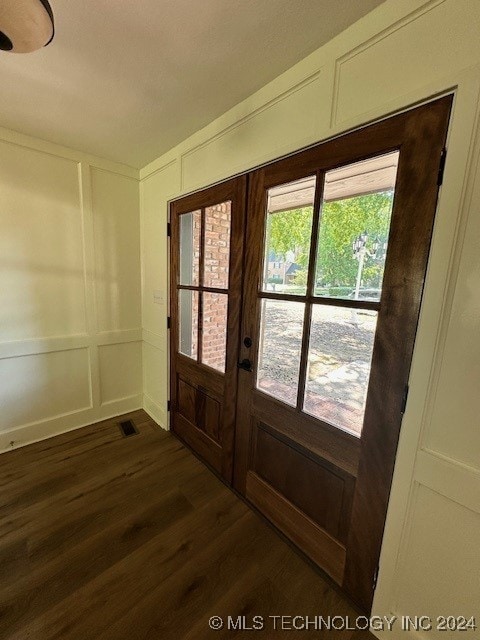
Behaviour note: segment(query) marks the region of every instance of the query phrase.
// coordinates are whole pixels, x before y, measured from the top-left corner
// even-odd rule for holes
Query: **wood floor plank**
[[[94,463],[89,473],[78,473],[72,485],[71,477],[55,492],[38,492],[38,484],[26,489],[18,506],[11,502],[0,514],[9,516],[0,519],[0,546],[11,537],[17,535],[27,529],[38,531],[45,521],[48,527],[57,519],[64,521],[71,522],[69,515],[80,517],[84,505],[91,510],[96,500],[105,507],[110,503],[118,503],[115,497],[117,492],[126,486],[131,487],[133,491],[142,491],[149,480],[158,486],[162,478],[175,477],[184,459],[189,465],[185,450],[172,441],[171,451],[165,451],[164,447],[152,447],[152,450],[138,458],[134,457],[139,444],[129,446],[131,458],[125,458],[124,454],[120,457],[101,457]],[[162,466],[157,460],[163,456],[167,460]],[[31,493],[35,499],[24,498]]]
[[[65,579],[61,573],[61,565],[57,565],[54,585],[61,593],[61,584],[73,583],[73,588],[65,589],[65,599],[59,599],[55,606],[46,609],[27,627],[21,627],[19,638],[48,629],[48,638],[62,638],[74,640],[80,631],[84,637],[96,637],[105,628],[121,617],[167,578],[211,542],[212,529],[216,527],[217,535],[234,524],[248,511],[243,505],[233,503],[226,490],[223,495],[201,509],[187,516],[181,522],[146,542],[107,570],[100,562],[94,571],[84,568],[94,548],[100,553],[104,550],[98,540],[88,540],[76,556],[70,559],[71,570]],[[40,578],[37,582],[39,589],[44,581]],[[132,585],[132,575],[135,579]]]
[[[72,594],[76,594],[80,588],[145,544],[174,522],[193,510],[187,500],[175,490],[128,516],[115,525],[90,538],[85,539],[84,543],[38,567],[34,571],[22,572],[22,577],[9,589],[0,596],[2,604],[2,613],[0,619],[0,627],[5,625],[12,630],[21,627],[33,619],[35,627],[43,613]]]
[[[230,638],[242,637],[249,631],[235,630],[210,631],[207,621],[211,615],[236,616],[302,615],[308,613],[357,616],[355,610],[268,525],[190,453],[174,436],[159,429],[143,410],[125,416],[134,420],[140,434],[124,439],[118,428],[119,418],[108,420],[0,456],[0,636],[1,640],[124,640]],[[339,640],[363,640],[374,636],[348,631],[334,635]],[[281,638],[298,638],[304,634],[284,632]],[[262,637],[273,637],[267,627]]]
[[[162,582],[120,620],[100,636],[101,640],[116,640],[123,631],[129,637],[159,637],[165,640],[174,639],[187,633],[192,624],[205,615],[204,611],[220,598],[224,592],[250,568],[250,562],[257,562],[271,552],[270,541],[261,535],[261,531],[265,526],[251,513],[247,513],[222,535],[216,537],[189,562],[184,564],[168,578]]]

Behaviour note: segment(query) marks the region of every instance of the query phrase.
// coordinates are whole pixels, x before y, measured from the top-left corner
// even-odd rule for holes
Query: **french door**
[[[249,174],[246,230],[241,209],[246,190],[244,177],[172,204],[172,270],[172,429],[228,481],[238,490],[367,611],[371,608],[375,579],[419,313],[438,192],[438,180],[451,105],[449,96],[290,156]],[[211,270],[219,267],[220,243],[213,252],[217,230],[209,213],[224,202],[231,203],[229,278],[212,287]],[[224,324],[213,321],[212,296],[224,296]],[[209,340],[212,335],[227,344],[210,357]]]
[[[232,479],[235,423],[239,326],[240,317],[246,187],[246,177],[242,176],[179,200],[171,204],[171,392],[171,428],[179,436],[230,484]]]

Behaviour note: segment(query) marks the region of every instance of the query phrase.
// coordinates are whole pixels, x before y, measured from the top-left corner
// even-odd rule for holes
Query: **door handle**
[[[242,361],[237,363],[238,368],[242,369],[249,372],[252,372],[252,364],[250,360],[248,359],[243,359]]]

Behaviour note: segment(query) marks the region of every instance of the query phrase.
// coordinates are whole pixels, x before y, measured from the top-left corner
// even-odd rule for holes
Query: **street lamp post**
[[[361,284],[363,270],[366,258],[376,259],[378,257],[378,252],[380,243],[377,237],[373,242],[371,251],[367,249],[367,243],[369,236],[366,230],[358,235],[352,244],[353,252],[353,257],[358,260],[358,266],[354,296],[355,301],[359,299],[359,295]]]

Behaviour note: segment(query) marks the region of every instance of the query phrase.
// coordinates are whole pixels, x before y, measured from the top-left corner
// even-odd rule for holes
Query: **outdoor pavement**
[[[329,423],[357,434],[361,432],[376,321],[375,312],[353,311],[342,307],[314,306],[310,342],[309,359],[304,410]],[[303,323],[303,304],[283,301],[268,301],[264,317],[264,328],[259,367],[258,388],[271,395],[292,405],[296,405],[297,385]]]

